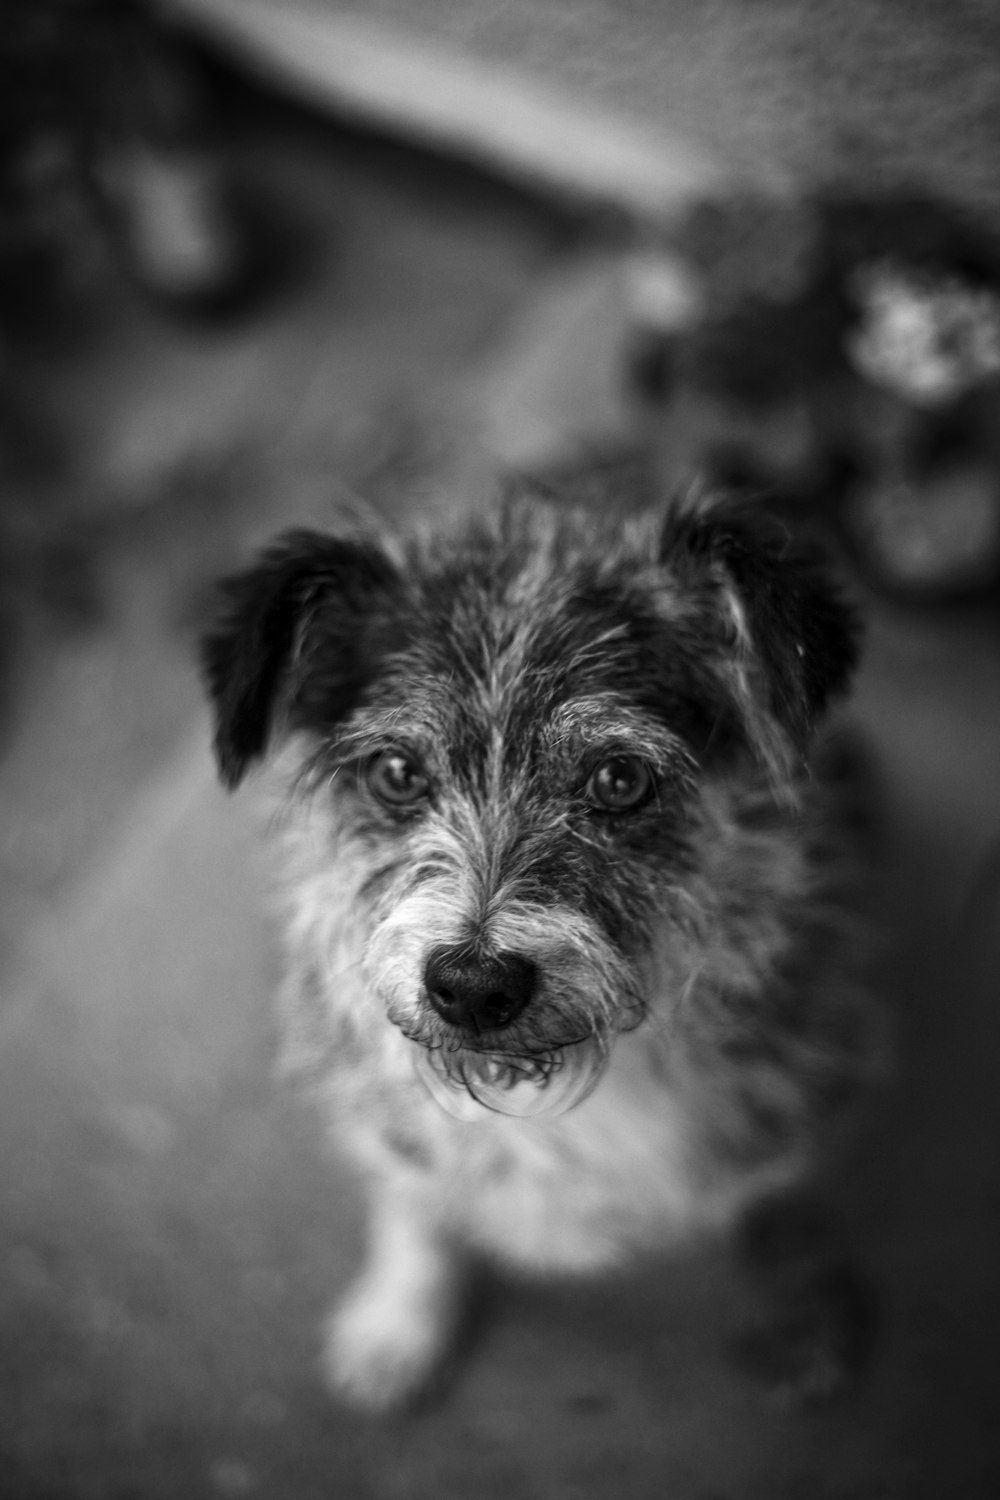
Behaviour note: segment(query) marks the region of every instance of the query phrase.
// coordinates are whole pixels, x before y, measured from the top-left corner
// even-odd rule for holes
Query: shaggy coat
[[[287,873],[289,970],[282,1001],[287,1067],[309,1078],[338,1145],[360,1162],[372,1195],[372,1252],[360,1280],[332,1320],[326,1358],[331,1381],[361,1404],[379,1407],[413,1394],[441,1355],[456,1317],[461,1266],[472,1251],[532,1271],[589,1271],[731,1221],[752,1202],[799,1179],[820,1157],[873,1069],[877,1051],[872,1004],[853,972],[857,950],[841,804],[818,729],[830,700],[845,690],[858,653],[854,620],[823,568],[757,505],[723,500],[616,520],[515,489],[477,522],[404,534],[291,532],[227,585],[228,608],[203,648],[221,778],[232,789],[273,748],[289,777],[283,851]]]

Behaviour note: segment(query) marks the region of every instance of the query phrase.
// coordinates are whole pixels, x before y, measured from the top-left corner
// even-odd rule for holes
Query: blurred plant
[[[830,512],[861,565],[878,586],[895,595],[922,598],[964,595],[1000,584],[1000,244],[988,230],[943,200],[912,192],[868,199],[833,193],[795,198],[736,198],[702,203],[682,223],[668,248],[697,286],[690,315],[662,333],[645,334],[629,372],[634,388],[661,413],[673,457],[675,483],[699,477],[797,493]]]

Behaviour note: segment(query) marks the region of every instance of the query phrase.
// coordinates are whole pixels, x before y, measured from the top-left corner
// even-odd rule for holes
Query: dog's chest
[[[708,1206],[695,1180],[695,1154],[691,1128],[672,1089],[639,1037],[620,1038],[612,1063],[593,1096],[567,1115],[523,1120],[492,1117],[479,1123],[457,1124],[449,1133],[452,1211],[467,1238],[505,1260],[539,1269],[584,1271],[616,1263],[627,1253],[677,1240],[706,1218]]]

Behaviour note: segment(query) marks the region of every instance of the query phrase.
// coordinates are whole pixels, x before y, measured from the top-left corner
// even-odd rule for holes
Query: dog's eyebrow
[[[691,754],[683,739],[659,722],[638,710],[616,693],[609,691],[563,702],[555,711],[549,721],[548,736],[552,745],[576,751],[591,747],[596,743],[602,746],[613,746],[643,756],[658,768],[676,767],[679,760],[691,761]]]
[[[421,715],[418,702],[403,708],[363,712],[337,728],[326,747],[327,751],[343,762],[362,759],[394,745],[407,745],[418,751],[433,742],[435,722],[429,715]]]

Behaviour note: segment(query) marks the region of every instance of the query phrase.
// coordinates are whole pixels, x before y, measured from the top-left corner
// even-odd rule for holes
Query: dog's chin
[[[414,1046],[414,1065],[418,1078],[437,1103],[451,1116],[464,1121],[474,1121],[497,1115],[521,1118],[563,1114],[583,1102],[598,1084],[608,1059],[605,1049],[594,1040],[590,1039],[563,1047],[545,1064],[473,1051]]]

